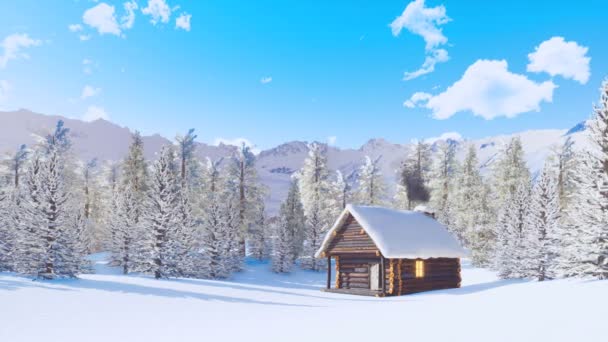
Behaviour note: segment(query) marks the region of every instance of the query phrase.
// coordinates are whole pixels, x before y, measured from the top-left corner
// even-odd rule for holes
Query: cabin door
[[[380,289],[380,267],[379,263],[372,263],[374,264],[370,264],[370,290],[375,291],[379,291]]]

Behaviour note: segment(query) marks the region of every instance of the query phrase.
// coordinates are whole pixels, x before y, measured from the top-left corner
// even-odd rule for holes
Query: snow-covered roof
[[[468,254],[453,235],[448,231],[446,227],[434,219],[421,212],[396,210],[383,207],[371,206],[348,205],[333,226],[328,232],[321,247],[316,253],[316,257],[320,257],[329,246],[334,237],[334,233],[342,227],[349,214],[353,216],[374,242],[384,257],[389,258],[421,258],[442,257],[455,258],[466,257]]]

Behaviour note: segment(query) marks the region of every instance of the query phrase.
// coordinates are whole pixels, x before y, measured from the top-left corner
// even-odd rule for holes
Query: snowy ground
[[[0,274],[0,342],[34,341],[80,342],[109,341],[123,342],[190,341],[473,341],[570,341],[601,340],[606,336],[608,305],[608,281],[561,280],[543,283],[499,280],[489,271],[463,267],[463,288],[398,297],[382,298],[360,297],[319,292],[326,275],[301,271],[291,275],[271,274],[265,264],[248,264],[247,270],[230,281],[180,280],[156,280],[145,277],[119,275],[116,270],[106,267],[101,256],[96,254],[98,274],[82,276],[80,280],[35,281],[9,274]]]

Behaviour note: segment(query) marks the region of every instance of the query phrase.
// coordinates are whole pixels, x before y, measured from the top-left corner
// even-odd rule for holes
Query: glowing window
[[[424,265],[424,261],[422,260],[416,260],[415,265],[415,277],[418,278],[423,278],[425,274]]]

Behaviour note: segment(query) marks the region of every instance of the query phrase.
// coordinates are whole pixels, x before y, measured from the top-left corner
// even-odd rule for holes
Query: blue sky
[[[194,126],[203,142],[244,138],[265,149],[289,140],[330,140],[340,147],[358,147],[372,137],[382,137],[395,143],[455,132],[469,139],[540,128],[568,128],[588,117],[602,81],[608,74],[608,48],[604,21],[608,8],[605,1],[502,2],[449,0],[441,1],[230,1],[136,0],[128,3],[133,13],[129,18],[124,1],[46,1],[24,0],[0,2],[0,109],[26,108],[39,112],[81,118],[106,117],[116,123],[138,129],[147,134],[158,133],[171,137]],[[405,81],[407,73],[421,69],[426,57],[435,70]],[[420,101],[410,101],[416,92]]]

